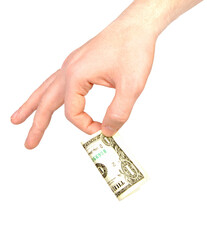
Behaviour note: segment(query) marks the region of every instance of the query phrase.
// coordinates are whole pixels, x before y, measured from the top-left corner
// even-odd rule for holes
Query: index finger
[[[91,116],[87,114],[84,110],[86,101],[85,100],[85,96],[90,89],[89,90],[85,92],[84,90],[79,90],[77,86],[68,86],[68,89],[66,90],[65,101],[65,114],[67,119],[77,127],[81,130],[88,134],[92,134],[100,130],[101,128],[101,123],[99,122],[94,121]]]

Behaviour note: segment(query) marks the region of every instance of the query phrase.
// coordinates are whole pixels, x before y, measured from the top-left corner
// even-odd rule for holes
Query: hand
[[[131,4],[119,17],[100,33],[81,47],[70,54],[64,62],[61,68],[47,79],[30,97],[11,118],[12,123],[19,124],[24,121],[36,110],[33,123],[26,140],[25,145],[28,149],[32,149],[38,145],[50,121],[53,112],[65,103],[65,114],[67,119],[84,132],[91,134],[101,129],[104,135],[111,136],[126,122],[129,117],[135,102],[143,90],[152,66],[156,40],[158,35],[168,24],[163,5],[160,6],[160,0],[152,1],[150,5],[145,1],[139,0]],[[102,123],[96,122],[84,111],[85,103],[85,96],[91,89],[94,84],[110,87],[116,89],[115,97],[108,108]],[[194,0],[188,0],[190,4]],[[172,15],[172,19],[177,16]],[[160,16],[163,16],[163,22]]]
[[[126,11],[116,20],[95,37],[69,55],[60,69],[49,77],[30,97],[11,118],[12,123],[19,124],[24,121],[36,110],[33,123],[25,143],[26,148],[31,149],[38,145],[50,121],[53,112],[65,103],[65,114],[67,119],[80,129],[88,134],[92,134],[101,129],[106,136],[112,136],[128,119],[134,104],[144,87],[152,66],[156,36],[154,32],[139,26],[134,19],[130,15],[130,9]],[[102,124],[93,120],[84,110],[85,104],[85,96],[91,89],[94,84],[100,85],[116,89],[116,93],[114,98],[107,110]]]

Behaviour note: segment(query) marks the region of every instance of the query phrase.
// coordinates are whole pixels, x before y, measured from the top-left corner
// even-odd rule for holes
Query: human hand
[[[66,118],[81,130],[89,134],[92,134],[101,129],[104,135],[111,136],[126,122],[129,117],[135,102],[143,90],[152,66],[156,40],[160,30],[158,22],[153,19],[152,15],[143,9],[147,8],[141,4],[134,2],[111,24],[95,37],[69,55],[59,70],[52,75],[39,87],[11,118],[12,123],[19,124],[23,122],[36,110],[32,126],[27,137],[25,144],[26,148],[31,149],[38,145],[50,121],[52,115],[54,111],[64,104]],[[115,97],[107,110],[102,123],[94,121],[84,110],[85,104],[85,96],[91,89],[94,84],[110,87],[116,89]]]

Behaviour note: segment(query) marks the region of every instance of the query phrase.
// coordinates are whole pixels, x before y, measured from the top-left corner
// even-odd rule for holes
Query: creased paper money
[[[100,131],[89,137],[91,138],[87,141],[82,142],[82,145],[106,181],[118,199],[120,200],[124,198],[136,190],[146,179],[146,175],[141,169],[137,167],[127,155],[124,151],[117,143],[117,134],[112,137],[106,137]]]

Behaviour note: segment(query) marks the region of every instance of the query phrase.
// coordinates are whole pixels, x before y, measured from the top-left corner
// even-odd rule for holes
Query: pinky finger
[[[11,122],[14,124],[19,124],[25,121],[37,108],[42,97],[47,89],[56,78],[58,74],[59,70],[54,73],[46,80],[43,82],[39,88],[35,90],[25,103],[11,116]]]
[[[50,122],[53,112],[59,108],[63,103],[64,97],[64,81],[60,81],[60,79],[56,79],[50,86],[47,90],[42,98],[40,103],[35,114],[33,124],[28,134],[27,138],[25,142],[25,147],[29,149],[32,149],[36,147],[39,143],[44,133]]]

